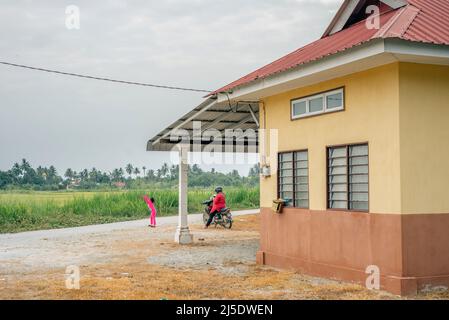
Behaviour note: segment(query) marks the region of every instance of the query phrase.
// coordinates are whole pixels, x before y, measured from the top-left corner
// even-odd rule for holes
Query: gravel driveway
[[[73,228],[27,232],[15,234],[0,234],[0,277],[3,278],[8,275],[19,273],[41,271],[46,269],[65,268],[71,265],[86,265],[111,262],[129,254],[126,250],[117,250],[113,248],[131,240],[138,242],[151,239],[168,241],[172,235],[166,231],[166,227],[177,225],[178,217],[172,217],[162,217],[158,219],[158,229],[152,230],[148,228],[148,220],[142,220],[110,224],[89,226]],[[189,215],[189,223],[194,224],[202,223],[202,214]],[[234,212],[235,217],[258,213],[258,210]],[[245,252],[245,254],[252,254],[252,252]]]

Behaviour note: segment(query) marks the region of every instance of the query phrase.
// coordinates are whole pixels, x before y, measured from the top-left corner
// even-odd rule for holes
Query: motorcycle
[[[221,226],[227,229],[231,229],[233,224],[233,219],[231,211],[229,208],[225,208],[220,212],[216,214],[212,223],[216,225],[214,227]],[[203,221],[205,225],[206,225],[209,219],[210,215],[213,205],[213,199],[212,199],[205,201],[201,204],[205,205],[205,211],[203,214]]]

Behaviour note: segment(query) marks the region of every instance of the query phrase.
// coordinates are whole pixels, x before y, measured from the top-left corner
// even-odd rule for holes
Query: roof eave
[[[404,60],[407,61],[406,57],[411,57],[418,61],[441,64],[449,64],[449,46],[409,41],[396,38],[378,38],[366,42],[357,46],[335,54],[271,75],[265,78],[256,80],[234,88],[231,94],[223,95],[218,95],[218,103],[227,99],[233,101],[241,99],[261,100],[268,96],[283,93],[298,88],[332,79],[356,72],[365,70],[390,63]]]
[[[285,85],[289,83],[295,83],[295,80],[307,78],[308,76],[316,79],[310,83],[324,81],[323,78],[315,78],[320,73],[340,66],[344,64],[352,63],[355,59],[360,60],[384,52],[384,39],[375,39],[341,52],[324,57],[320,59],[296,66],[296,67],[273,74],[267,77],[258,79],[233,88],[231,94],[223,95],[218,95],[218,103],[228,98],[231,100],[245,99],[250,96],[253,99],[262,99],[272,94],[273,91],[277,94],[291,90],[295,88],[295,84],[289,85]],[[281,87],[280,91],[271,90],[275,87]]]

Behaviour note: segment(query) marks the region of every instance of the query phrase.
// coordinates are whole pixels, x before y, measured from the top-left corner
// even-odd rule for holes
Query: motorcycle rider
[[[223,188],[222,187],[218,187],[215,189],[216,195],[213,200],[213,206],[210,213],[208,222],[207,223],[205,227],[206,230],[209,227],[213,220],[216,214],[220,213],[222,210],[226,208],[226,200],[225,196],[223,192]]]

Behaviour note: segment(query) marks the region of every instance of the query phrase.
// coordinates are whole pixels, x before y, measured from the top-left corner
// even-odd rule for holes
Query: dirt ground
[[[193,245],[181,247],[172,242],[176,224],[170,223],[156,229],[150,229],[144,225],[135,227],[102,232],[76,234],[62,239],[50,238],[41,238],[33,241],[34,246],[29,249],[26,242],[17,244],[15,249],[10,248],[11,244],[0,244],[0,299],[157,299],[227,299],[231,300],[246,299],[400,299],[385,292],[374,292],[357,285],[306,276],[292,271],[284,271],[255,265],[255,254],[258,249],[259,240],[257,215],[236,217],[235,229],[231,230],[216,229],[204,230],[199,223],[191,227],[196,239]],[[81,278],[79,290],[67,290],[66,285],[66,269],[67,265],[76,265],[80,268]],[[425,295],[419,295],[418,299],[449,299],[449,293],[434,293]]]

